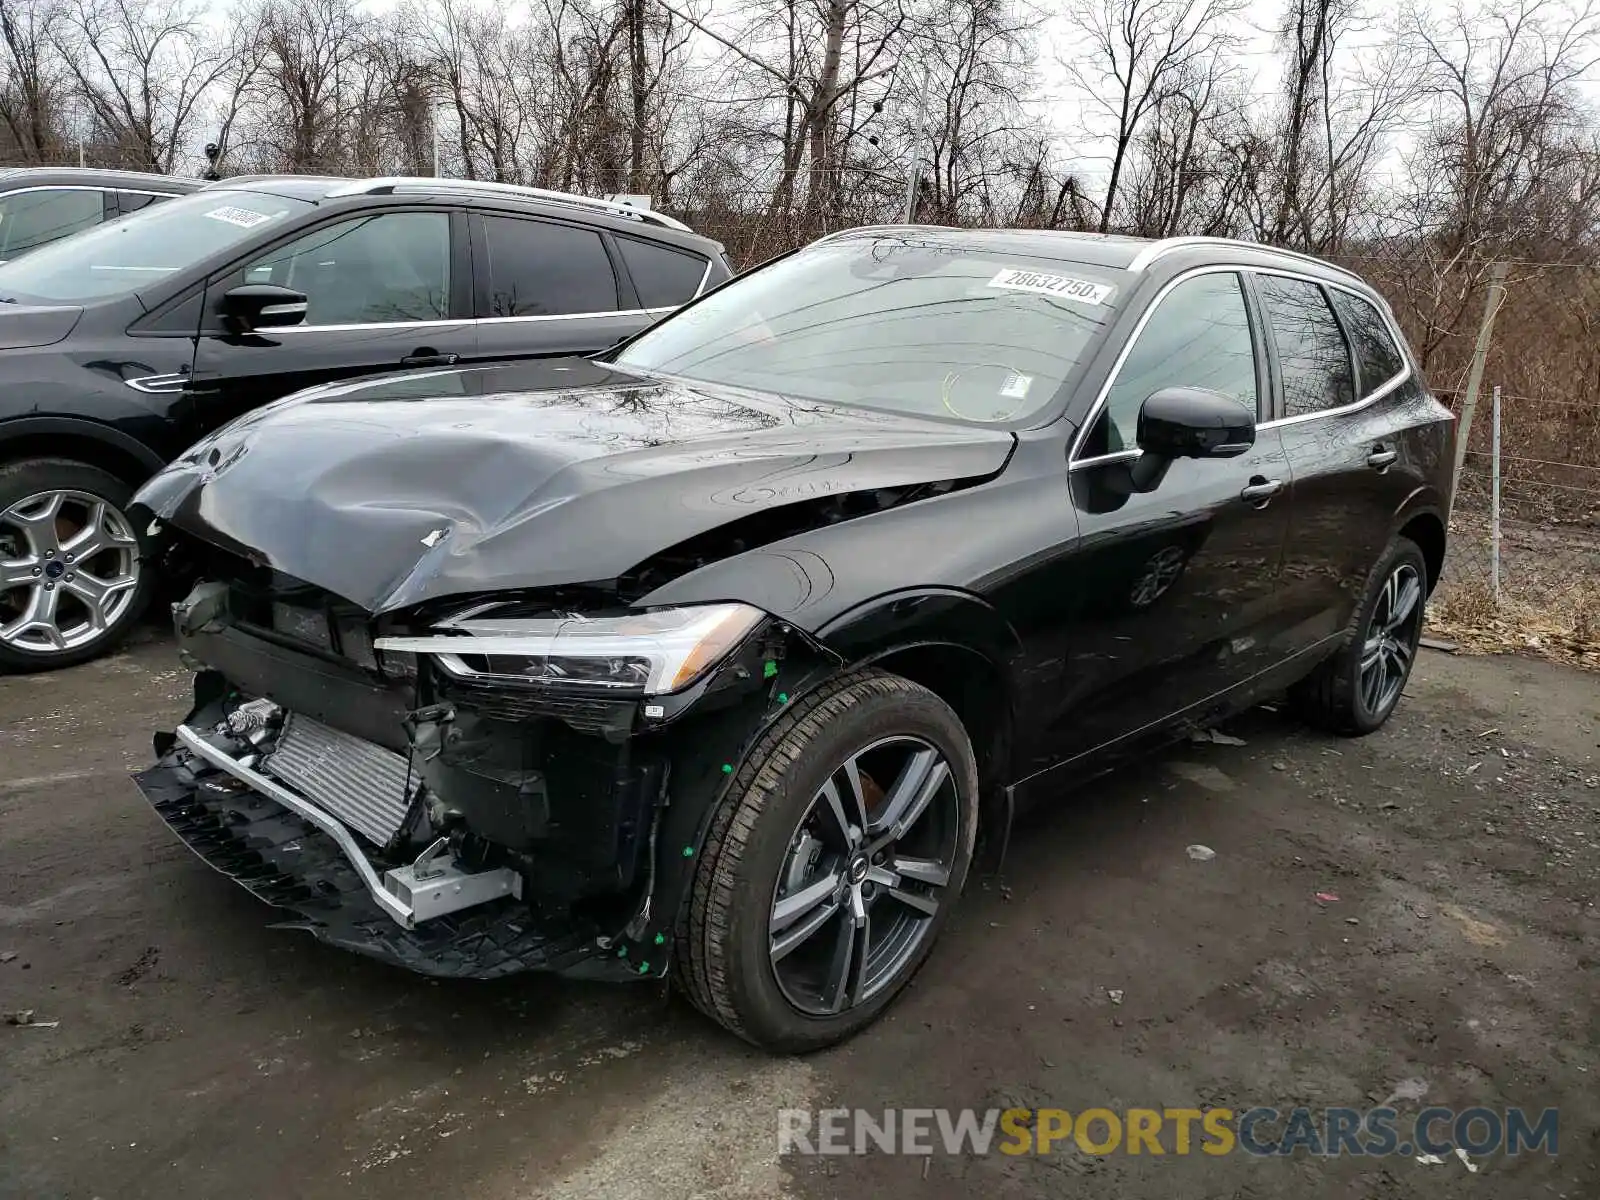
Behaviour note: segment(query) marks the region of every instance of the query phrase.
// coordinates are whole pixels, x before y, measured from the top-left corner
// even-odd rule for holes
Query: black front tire
[[[675,941],[676,981],[695,1007],[740,1037],[771,1052],[801,1053],[836,1044],[877,1019],[924,962],[962,888],[971,861],[978,813],[978,776],[971,744],[957,715],[934,693],[902,677],[870,670],[841,675],[800,700],[762,736],[733,780],[713,818]],[[833,1016],[807,1013],[791,1002],[777,978],[769,943],[775,890],[797,829],[824,783],[854,754],[881,739],[912,738],[935,748],[947,764],[956,790],[953,861],[941,903],[917,949],[881,990]]]
[[[1364,736],[1382,727],[1392,714],[1409,679],[1421,637],[1423,611],[1430,587],[1425,556],[1417,544],[1399,535],[1389,545],[1370,576],[1361,603],[1356,607],[1339,650],[1290,691],[1290,700],[1297,713],[1310,724],[1341,736]],[[1415,579],[1418,591],[1403,629],[1389,639],[1395,647],[1389,661],[1401,660],[1397,686],[1383,688],[1375,701],[1373,690],[1364,685],[1363,665],[1371,642],[1391,616],[1386,591],[1394,580]]]
[[[128,636],[147,608],[156,585],[150,541],[126,516],[134,489],[125,481],[97,467],[70,459],[35,458],[0,465],[0,516],[29,498],[48,493],[71,493],[100,500],[110,507],[133,541],[138,578],[130,599],[120,605],[104,630],[62,649],[47,649],[11,644],[0,638],[0,673],[38,672],[67,667],[95,659],[115,648]],[[0,630],[20,615],[28,591],[16,587],[0,595]],[[0,526],[0,559],[6,559],[24,545],[16,529]]]

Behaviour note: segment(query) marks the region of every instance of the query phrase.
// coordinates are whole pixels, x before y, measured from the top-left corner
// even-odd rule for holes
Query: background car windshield
[[[857,405],[931,417],[989,423],[1023,422],[1043,411],[1111,318],[1122,287],[1122,274],[1081,264],[1006,253],[1002,250],[956,248],[936,241],[884,237],[824,243],[738,280],[643,334],[617,355],[616,364],[706,382],[760,389],[809,400]]]
[[[134,215],[44,247],[19,260],[0,266],[0,297],[23,302],[78,303],[135,292],[181,270],[312,207],[307,201],[244,191],[204,191],[148,207]]]

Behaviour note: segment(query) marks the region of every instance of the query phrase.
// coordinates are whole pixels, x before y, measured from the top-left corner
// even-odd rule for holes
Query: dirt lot
[[[185,852],[144,807],[124,773],[146,759],[149,727],[181,715],[186,682],[167,643],[154,638],[109,661],[60,675],[0,680],[0,956],[0,1010],[30,1008],[57,1028],[0,1027],[0,1193],[8,1197],[539,1197],[956,1197],[1582,1197],[1600,1197],[1600,846],[1600,677],[1535,662],[1424,656],[1408,697],[1386,732],[1358,743],[1320,739],[1265,711],[1232,726],[1245,746],[1193,745],[1067,801],[1023,830],[1002,879],[974,888],[931,964],[887,1021],[846,1047],[805,1060],[770,1060],[747,1050],[660,993],[524,979],[489,985],[429,983],[265,927],[266,909]],[[1399,1092],[1401,1105],[1560,1106],[1561,1154],[1446,1162],[1114,1156],[776,1159],[776,1108],[828,1106],[1371,1106]],[[1188,858],[1191,843],[1215,849],[1212,861]]]

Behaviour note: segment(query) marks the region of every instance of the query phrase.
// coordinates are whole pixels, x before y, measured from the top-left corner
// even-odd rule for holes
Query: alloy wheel
[[[847,758],[814,795],[790,840],[775,888],[769,922],[769,955],[774,975],[785,998],[799,1011],[816,1016],[832,1016],[855,1008],[897,981],[931,934],[955,866],[960,839],[961,807],[954,774],[944,755],[924,739],[902,736],[876,741]]]
[[[86,491],[58,490],[28,495],[0,513],[0,645],[37,654],[57,653],[83,647],[109,634],[135,599],[140,576],[139,546],[127,517],[116,506]]]
[[[1419,639],[1423,612],[1421,575],[1412,563],[1402,562],[1393,569],[1386,581],[1371,614],[1364,639],[1359,671],[1361,701],[1373,716],[1382,717],[1396,703],[1408,677]]]

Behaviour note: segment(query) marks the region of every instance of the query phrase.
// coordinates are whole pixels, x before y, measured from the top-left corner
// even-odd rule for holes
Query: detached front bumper
[[[393,875],[411,869],[370,855],[341,823],[282,785],[254,771],[192,727],[180,726],[175,743],[155,766],[133,776],[136,784],[163,821],[203,860],[269,904],[294,915],[280,927],[304,929],[323,941],[427,975],[489,979],[533,969],[586,977],[635,978],[633,971],[605,955],[605,944],[590,930],[538,920],[527,905],[509,893],[440,915],[428,915],[426,895],[394,884]],[[474,886],[472,875],[449,878],[447,887]],[[497,876],[476,886],[501,887]]]

